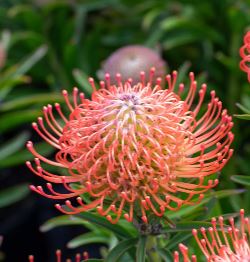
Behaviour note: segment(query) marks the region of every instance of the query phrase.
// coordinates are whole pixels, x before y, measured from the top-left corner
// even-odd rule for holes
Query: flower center
[[[77,170],[80,173],[92,174],[87,179],[97,183],[98,179],[103,179],[112,185],[118,185],[127,191],[129,187],[150,187],[154,188],[157,184],[168,181],[175,176],[171,171],[172,167],[178,159],[184,158],[184,149],[189,140],[189,132],[185,126],[185,122],[189,117],[185,109],[185,105],[174,93],[163,90],[157,91],[147,87],[141,89],[135,85],[129,92],[105,93],[99,93],[98,101],[88,101],[88,104],[82,104],[71,113],[70,120],[65,126],[62,137],[60,138],[61,148],[60,152],[57,154],[58,160],[73,170]]]

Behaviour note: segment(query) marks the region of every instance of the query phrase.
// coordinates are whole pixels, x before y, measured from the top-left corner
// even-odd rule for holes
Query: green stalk
[[[152,235],[149,235],[147,241],[146,246],[146,250],[148,257],[149,261],[152,262],[157,262],[155,261],[159,262],[162,261],[160,256],[158,252],[156,250],[157,243],[156,242],[156,236]]]
[[[137,247],[136,256],[136,262],[145,262],[146,256],[146,247],[148,236],[146,235],[140,235]]]

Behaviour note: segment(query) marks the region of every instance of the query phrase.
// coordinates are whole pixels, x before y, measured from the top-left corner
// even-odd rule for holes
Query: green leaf
[[[23,164],[24,162],[29,160],[33,160],[34,156],[26,149],[20,151],[15,153],[4,160],[6,161],[0,161],[0,168],[4,168],[14,166],[19,164]],[[41,142],[36,144],[35,147],[40,154],[45,156],[48,155],[53,152],[54,149],[45,142]]]
[[[191,32],[185,32],[187,33],[177,34],[165,40],[164,39],[162,44],[163,46],[166,50],[169,50],[173,48],[194,42],[199,40],[200,38],[199,36],[195,35]]]
[[[11,155],[23,147],[25,143],[29,137],[29,134],[26,132],[22,132],[4,144],[0,147],[0,160],[2,160]]]
[[[40,110],[35,110],[31,109],[33,110],[19,110],[4,114],[0,117],[0,129],[1,133],[8,131],[11,129],[15,128],[19,125],[26,123],[29,123],[35,119],[39,116],[40,116],[42,111]],[[11,122],[10,120],[11,118]]]
[[[105,8],[109,8],[117,4],[118,1],[116,0],[108,0],[102,1],[104,0],[86,0],[81,4],[88,10],[86,11],[91,11],[100,10]]]
[[[5,30],[3,32],[2,30],[1,36],[1,40],[0,40],[2,45],[6,51],[7,49],[8,51],[10,44],[10,42],[12,38],[12,36],[10,32],[11,31]]]
[[[250,109],[249,109],[242,105],[238,103],[236,103],[236,106],[241,109],[244,113],[249,114],[250,114]]]
[[[191,66],[191,62],[190,61],[186,61],[179,67],[178,71],[178,75],[176,83],[176,87],[178,87],[180,83],[183,83],[185,79],[188,75],[189,70]]]
[[[217,42],[223,42],[223,39],[219,33],[212,28],[193,19],[187,18],[185,17],[171,16],[162,21],[159,26],[160,26],[160,30],[167,32],[171,31],[174,32],[176,37],[180,36],[180,39],[182,34],[186,37],[192,37],[194,38],[203,40],[205,38],[213,40]],[[179,31],[177,30],[185,30],[181,32],[181,36]]]
[[[9,45],[9,48],[16,48],[13,46],[20,44],[21,41],[35,41],[39,43],[41,43],[45,40],[43,40],[43,36],[37,32],[33,31],[19,31],[21,32],[16,32],[13,34],[12,34]]]
[[[161,22],[160,27],[166,31],[175,29],[179,27],[185,26],[188,22],[189,25],[191,21],[188,19],[184,17],[180,17],[172,16],[167,18]]]
[[[88,222],[80,218],[75,216],[63,215],[64,216],[60,216],[52,218],[48,220],[42,225],[41,225],[40,229],[42,232],[46,232],[59,226],[78,225],[82,225],[87,228],[91,230],[97,229],[95,227]]]
[[[67,243],[67,247],[70,248],[77,248],[77,247],[89,244],[96,243],[106,243],[107,245],[108,239],[107,235],[102,234],[98,232],[89,232],[84,234],[83,234],[76,237],[71,240]]]
[[[13,186],[6,189],[0,191],[0,208],[2,208],[10,205],[22,199],[28,195],[30,191],[27,184],[21,184],[19,185]]]
[[[235,182],[246,186],[250,186],[250,176],[236,175],[232,176],[231,175],[231,179]]]
[[[234,116],[240,119],[249,120],[250,120],[250,114],[235,114]]]
[[[120,242],[120,243],[111,250],[105,260],[107,262],[114,262],[119,261],[119,258],[128,250],[134,246],[135,246],[138,241],[138,238],[131,238]]]
[[[95,223],[94,224],[105,228],[109,230],[114,233],[117,237],[123,238],[127,238],[132,236],[131,233],[121,226],[117,224],[112,224],[107,220],[105,218],[98,215],[96,215],[92,213],[85,212],[83,213],[79,213],[81,214],[77,215],[91,223]]]
[[[32,105],[40,103],[42,104],[46,104],[56,102],[60,102],[64,100],[62,95],[61,95],[57,93],[52,93],[48,94],[38,94],[26,96],[21,98],[13,99],[10,101],[3,103],[0,110],[3,111],[14,110]]]
[[[180,210],[173,212],[175,211],[168,211],[166,215],[169,219],[173,219],[184,216],[184,217],[188,215],[201,206],[202,206],[207,203],[212,199],[210,198],[215,198],[220,199],[226,197],[231,197],[234,195],[240,194],[246,191],[243,189],[230,189],[228,190],[224,190],[212,192],[208,194],[206,194],[204,198],[199,204],[191,206],[183,206]]]
[[[3,92],[4,96],[11,90],[12,86],[11,86],[5,83],[8,83],[9,79],[15,79],[21,76],[26,73],[46,54],[47,50],[47,46],[41,46],[27,58],[22,61],[21,63],[10,68],[6,74],[0,80],[0,88],[1,90],[2,88],[1,93],[3,89],[7,89],[9,91],[7,92]]]
[[[168,245],[167,243],[167,248],[170,249],[175,248],[179,245],[178,244],[183,242],[188,238],[191,236],[191,231],[188,232],[190,233],[186,232],[180,232],[176,234],[174,234],[174,236],[170,239],[169,240]]]
[[[146,252],[146,248],[147,236],[143,235],[142,234],[139,238],[139,239],[136,252],[136,261],[139,262],[144,262],[145,260]]]
[[[13,87],[18,85],[21,84],[30,83],[30,77],[22,75],[23,76],[19,76],[12,78],[6,78],[2,83],[0,78],[0,99],[4,100],[4,99],[9,92],[10,92]],[[3,80],[4,78],[4,76],[0,76],[2,77]]]
[[[150,25],[151,27],[153,23],[156,19],[161,13],[161,9],[160,8],[156,8],[152,10],[151,10],[145,14],[144,18],[143,16],[142,27],[146,30],[150,29]]]
[[[167,249],[163,248],[156,248],[156,252],[159,253],[159,254],[162,258],[164,262],[172,262],[173,260],[173,256],[171,252]],[[177,246],[176,244],[175,248]]]
[[[86,95],[90,96],[92,94],[93,90],[88,80],[88,76],[82,71],[78,69],[74,69],[73,71],[73,75],[75,80],[79,85],[81,89]]]
[[[175,228],[167,228],[162,231],[162,233],[179,232],[191,232],[192,229],[198,229],[202,227],[211,227],[211,223],[210,222],[198,221],[187,221],[189,222],[185,222],[177,223]]]

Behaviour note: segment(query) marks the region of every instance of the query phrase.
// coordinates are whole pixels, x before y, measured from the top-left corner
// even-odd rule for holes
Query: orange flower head
[[[123,213],[127,221],[132,221],[134,214],[147,224],[149,213],[162,217],[166,210],[178,210],[183,204],[192,205],[203,198],[203,193],[217,185],[219,180],[210,176],[222,169],[231,156],[233,151],[230,147],[233,140],[233,135],[230,131],[233,125],[232,119],[222,107],[222,103],[216,96],[215,91],[211,91],[211,99],[206,108],[201,109],[206,91],[205,83],[197,92],[197,83],[192,72],[190,75],[190,84],[186,89],[182,83],[175,92],[177,72],[166,76],[167,89],[163,88],[162,79],[158,78],[155,85],[151,84],[155,71],[153,67],[150,72],[149,81],[145,82],[145,73],[141,71],[141,82],[134,84],[131,79],[122,83],[120,74],[117,74],[117,85],[110,85],[110,76],[106,74],[106,81],[101,81],[99,90],[97,89],[92,78],[89,80],[93,88],[92,100],[85,98],[83,93],[79,93],[76,87],[73,91],[73,102],[70,101],[67,91],[62,92],[69,112],[65,114],[57,102],[53,108],[50,104],[43,109],[44,118],[38,117],[38,123],[33,123],[33,127],[42,138],[56,149],[55,159],[51,160],[44,157],[36,151],[31,141],[27,142],[27,147],[34,156],[35,167],[28,161],[27,165],[31,171],[49,182],[47,186],[47,192],[40,186],[31,186],[32,190],[44,196],[54,199],[66,199],[66,208],[57,203],[56,207],[67,215],[95,209],[112,223],[116,223]],[[43,163],[66,169],[69,175],[64,176],[58,175],[45,170]],[[54,191],[52,183],[63,185],[68,192],[64,194]],[[73,206],[68,198],[77,197],[78,206]],[[55,112],[61,119],[57,120]]]
[[[240,62],[240,66],[241,70],[247,73],[248,77],[248,81],[250,82],[250,31],[249,31],[245,34],[244,39],[244,44],[240,49],[240,55],[242,59]]]
[[[88,260],[89,256],[87,252],[83,252],[83,254],[78,253],[78,254],[75,255],[75,260],[67,259],[66,262],[79,262],[83,261]],[[61,250],[57,250],[56,253],[56,262],[62,262],[62,254]],[[31,262],[35,262],[35,259],[33,255],[31,255],[28,257],[28,261]]]
[[[218,218],[218,222],[214,217],[211,221],[212,225],[213,226],[207,229],[201,227],[200,232],[203,238],[199,238],[197,229],[193,229],[193,234],[199,246],[205,257],[208,262],[250,262],[250,223],[248,218],[244,217],[244,212],[243,208],[240,212],[240,217],[241,217],[239,227],[235,226],[234,219],[232,218],[229,219],[230,226],[224,225],[224,220],[222,216]],[[180,243],[179,248],[183,256],[183,262],[195,262],[197,257],[193,256],[190,258],[188,255],[188,248]],[[179,262],[179,255],[177,251],[174,254],[174,262]]]

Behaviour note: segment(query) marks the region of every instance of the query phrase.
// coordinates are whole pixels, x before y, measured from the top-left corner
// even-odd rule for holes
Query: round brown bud
[[[126,46],[121,48],[117,50],[109,56],[103,64],[102,69],[102,73],[99,77],[103,79],[105,72],[110,74],[111,83],[115,83],[116,79],[115,77],[118,72],[122,75],[122,82],[132,77],[133,83],[140,82],[140,72],[143,71],[147,74],[144,75],[148,76],[151,68],[154,67],[155,69],[155,79],[158,77],[164,77],[166,73],[166,63],[160,56],[157,52],[151,49],[144,46],[138,45],[132,45]],[[147,78],[144,80],[149,81]]]

